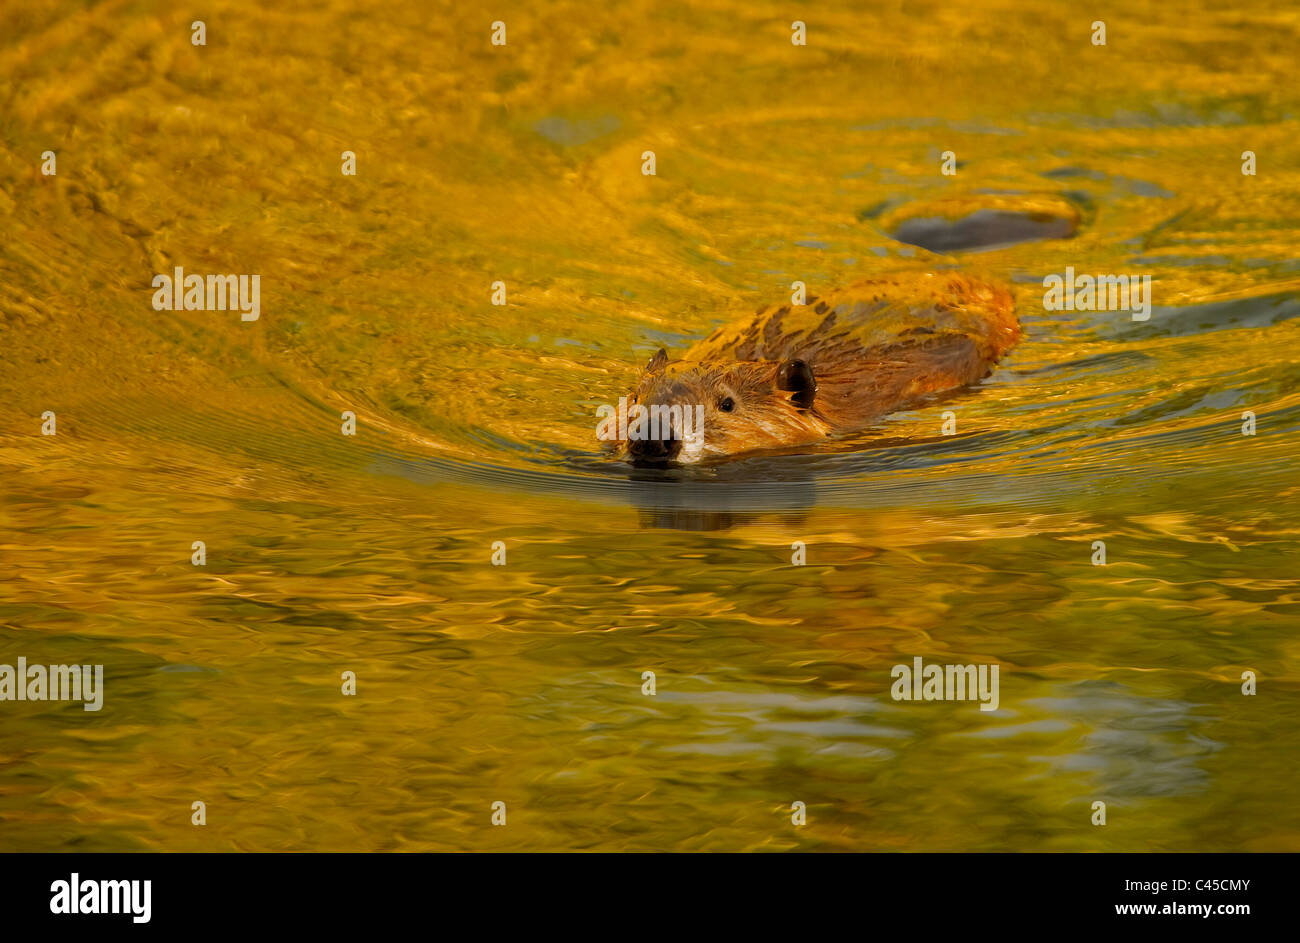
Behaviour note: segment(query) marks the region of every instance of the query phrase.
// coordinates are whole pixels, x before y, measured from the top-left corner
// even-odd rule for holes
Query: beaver
[[[650,359],[628,401],[632,406],[661,407],[665,422],[651,425],[654,435],[628,438],[626,425],[617,449],[636,465],[686,464],[722,460],[744,453],[810,444],[833,434],[859,430],[888,413],[918,405],[928,394],[954,389],[980,380],[1022,337],[1011,294],[1004,286],[959,274],[926,274],[872,278],[821,296],[808,296],[804,305],[776,305],[760,308],[752,318],[722,326],[675,361],[662,348]],[[703,422],[690,429],[692,413]]]

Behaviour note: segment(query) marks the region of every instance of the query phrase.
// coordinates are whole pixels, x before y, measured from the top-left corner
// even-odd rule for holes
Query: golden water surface
[[[1300,12],[1278,3],[833,3],[805,9],[766,0],[596,3],[209,3],[200,15],[171,3],[0,0],[0,663],[104,664],[104,709],[63,702],[0,701],[0,850],[1300,850],[1294,771],[1300,758],[1297,345],[1300,341]],[[816,290],[872,275],[953,267],[1012,284],[1027,338],[978,389],[883,421],[855,444],[689,472],[633,472],[597,448],[595,406],[616,400],[657,346],[681,349],[719,324],[788,295],[795,279]],[[1065,200],[1081,212],[1078,235],[950,256],[897,242],[880,222],[910,204],[949,199]],[[1044,311],[1042,279],[1070,266],[1080,273],[1152,275],[1155,307],[1148,322],[1121,312]],[[890,697],[892,666],[924,662],[1000,666],[1000,709]],[[259,273],[262,313],[154,310],[150,280],[179,266],[192,273]],[[507,23],[507,45],[490,44],[493,19]],[[796,16],[807,24],[807,46],[789,41]],[[940,435],[942,409],[957,416],[957,435]]]

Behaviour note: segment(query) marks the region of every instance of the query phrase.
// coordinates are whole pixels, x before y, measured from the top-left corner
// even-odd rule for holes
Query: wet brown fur
[[[810,295],[803,306],[782,305],[762,308],[751,318],[722,327],[672,362],[661,352],[644,371],[631,401],[645,405],[702,404],[705,408],[704,449],[689,460],[721,458],[749,451],[807,444],[833,433],[862,429],[885,414],[917,405],[929,394],[964,386],[982,379],[1021,336],[1011,295],[1004,287],[956,274],[924,274],[870,279],[819,297]],[[780,365],[797,361],[807,364],[815,381],[815,390],[781,389]],[[733,409],[724,413],[718,405],[730,397]],[[812,399],[811,408],[802,408],[801,400]]]

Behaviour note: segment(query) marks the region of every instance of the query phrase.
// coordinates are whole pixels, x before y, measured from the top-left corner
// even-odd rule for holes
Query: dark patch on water
[[[1030,241],[1068,238],[1075,233],[1075,223],[1069,219],[1041,213],[1018,213],[1013,211],[981,209],[957,220],[951,220],[940,217],[921,217],[904,220],[890,235],[899,241],[935,252],[984,251]]]
[[[547,140],[565,147],[576,147],[616,131],[621,127],[621,121],[613,115],[604,115],[596,118],[584,119],[571,119],[559,116],[550,116],[539,120],[533,125],[533,129]]]

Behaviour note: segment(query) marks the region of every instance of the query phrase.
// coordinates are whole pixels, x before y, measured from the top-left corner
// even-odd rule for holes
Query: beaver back
[[[857,428],[884,414],[913,405],[926,394],[954,388],[980,380],[1021,337],[1011,295],[1006,288],[954,273],[873,278],[818,297],[809,297],[803,306],[784,305],[762,308],[752,318],[722,327],[686,352],[682,360],[695,363],[802,360],[811,367],[817,383],[815,412],[837,429]]]

